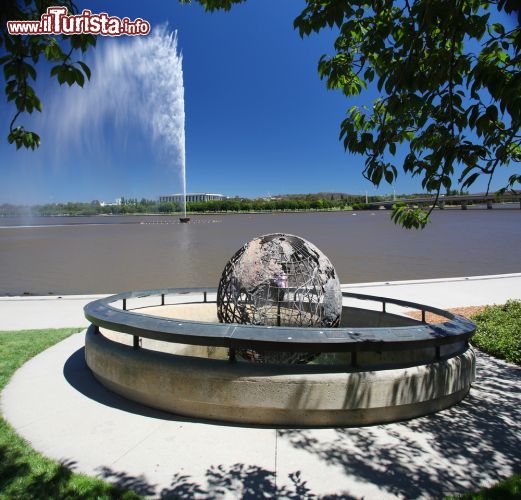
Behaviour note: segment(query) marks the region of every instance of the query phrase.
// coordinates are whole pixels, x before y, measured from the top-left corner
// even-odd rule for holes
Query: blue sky
[[[373,185],[362,178],[363,157],[346,154],[338,138],[339,125],[350,105],[357,103],[369,103],[377,94],[370,92],[349,101],[338,92],[327,91],[316,70],[319,57],[331,51],[335,30],[302,40],[291,24],[303,5],[303,1],[251,0],[227,13],[205,13],[198,4],[181,5],[176,2],[135,2],[119,1],[78,1],[78,7],[130,18],[142,17],[150,21],[153,27],[167,22],[170,29],[178,30],[179,46],[183,54],[186,124],[187,190],[213,192],[254,197],[267,194],[336,191],[373,194],[377,192]],[[48,67],[39,70],[37,87],[44,104],[43,117],[35,118],[34,126],[43,139],[39,151],[17,151],[4,140],[0,140],[0,202],[33,203],[99,199],[108,201],[120,196],[156,198],[160,195],[180,191],[179,176],[147,133],[133,123],[123,124],[117,129],[110,123],[102,123],[103,146],[85,147],[89,140],[66,144],[44,125],[60,119],[59,113],[50,114],[45,102],[57,98],[64,89],[48,77]],[[401,173],[395,185],[396,192],[421,191],[419,181]],[[6,136],[13,108],[2,101],[0,105],[2,120],[2,138]],[[503,185],[508,174],[505,170],[493,182],[493,188]],[[100,39],[98,51],[105,44],[126,43],[121,39]],[[393,187],[383,183],[378,193],[391,193]],[[477,192],[486,188],[484,179],[473,187]],[[23,123],[31,126],[31,120],[24,119]]]

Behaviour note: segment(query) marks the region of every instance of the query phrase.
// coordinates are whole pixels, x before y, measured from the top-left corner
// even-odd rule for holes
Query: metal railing
[[[387,314],[387,305],[391,304],[421,311],[423,320],[412,326],[352,328],[348,327],[326,328],[305,328],[216,323],[152,316],[142,312],[152,305],[132,310],[127,309],[128,299],[158,297],[157,306],[165,306],[165,297],[192,294],[198,294],[204,297],[194,303],[210,302],[207,295],[217,292],[211,288],[174,288],[166,289],[125,292],[91,302],[84,307],[85,316],[95,327],[96,332],[103,328],[134,336],[134,347],[139,348],[141,338],[184,344],[223,347],[230,349],[232,353],[237,349],[271,350],[289,352],[350,352],[355,355],[359,352],[376,352],[436,347],[438,353],[440,346],[468,340],[475,333],[475,325],[468,319],[441,309],[404,300],[347,292],[342,293],[342,297],[381,303],[381,311]],[[425,324],[426,311],[448,319],[442,323]],[[122,302],[122,308],[113,307],[116,302]]]

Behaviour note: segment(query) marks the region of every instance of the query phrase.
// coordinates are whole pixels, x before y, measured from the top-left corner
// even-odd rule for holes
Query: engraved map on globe
[[[219,285],[217,298],[218,316],[220,322],[275,326],[310,327],[335,327],[339,325],[342,307],[342,299],[339,281],[333,266],[327,257],[313,244],[297,236],[279,233],[256,237],[241,248],[228,262],[223,272]],[[263,356],[252,351],[250,354],[242,352],[242,356],[254,361],[267,361],[268,355]],[[295,353],[293,362],[304,362],[315,356],[311,354]],[[281,353],[287,358],[290,353]]]

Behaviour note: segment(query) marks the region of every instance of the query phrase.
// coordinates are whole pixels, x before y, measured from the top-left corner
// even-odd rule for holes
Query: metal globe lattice
[[[226,265],[219,283],[217,298],[218,318],[220,322],[275,326],[308,327],[335,327],[339,325],[342,307],[342,298],[339,281],[334,268],[330,261],[316,246],[302,238],[287,234],[278,233],[261,236],[253,239],[236,252]],[[254,362],[270,362],[303,363],[310,361],[318,354],[310,353],[293,353],[269,351],[262,352],[244,349],[237,352],[239,356]]]

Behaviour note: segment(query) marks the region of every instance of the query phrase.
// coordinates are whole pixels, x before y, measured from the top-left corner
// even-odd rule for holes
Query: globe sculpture
[[[334,268],[330,261],[316,246],[302,238],[290,234],[275,233],[254,238],[237,251],[226,265],[220,279],[217,296],[218,318],[220,322],[275,326],[306,327],[337,327],[340,322],[342,307],[342,296],[339,282]],[[293,353],[269,351],[238,350],[236,355],[253,362],[268,363],[307,363],[319,354],[316,353]]]

